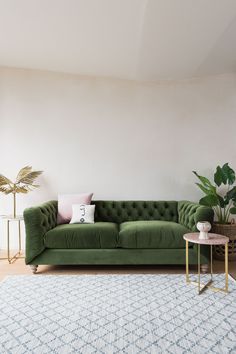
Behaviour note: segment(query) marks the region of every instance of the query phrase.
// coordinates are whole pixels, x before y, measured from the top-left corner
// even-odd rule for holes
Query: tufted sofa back
[[[190,230],[197,231],[196,226],[196,222],[206,220],[212,223],[213,221],[214,213],[211,208],[187,201],[105,201],[99,200],[97,201],[92,201],[91,204],[95,204],[95,221],[113,222],[119,224],[126,221],[147,220],[158,220],[178,222]],[[53,228],[57,225],[57,207],[58,203],[54,200],[43,204],[38,207],[28,208],[24,214],[26,222],[29,218],[29,223],[32,228],[35,224],[34,219],[35,217],[40,220],[40,226],[36,224],[36,233],[38,233],[40,228],[42,234]]]
[[[179,201],[178,203],[178,207],[179,223],[183,225],[189,229],[195,232],[197,231],[196,225],[198,221],[202,221],[206,220],[210,222],[211,224],[213,223],[214,213],[212,209],[211,208],[187,201]]]
[[[119,224],[126,221],[145,220],[160,220],[178,222],[178,218],[177,203],[176,201],[92,201],[92,204],[95,204],[95,221],[115,222]]]
[[[58,202],[56,201],[49,201],[51,202],[47,202],[39,206],[39,209],[41,213],[41,218],[42,220],[41,225],[43,229],[44,227],[45,232],[53,228],[57,225],[57,218]]]

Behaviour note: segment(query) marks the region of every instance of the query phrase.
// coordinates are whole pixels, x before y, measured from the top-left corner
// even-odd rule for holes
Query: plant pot
[[[213,233],[215,233],[223,235],[229,237],[228,252],[229,260],[236,260],[236,223],[228,224],[223,224],[213,223],[212,230]],[[214,258],[221,260],[224,260],[225,254],[225,249],[224,245],[216,245],[218,246],[214,246]]]

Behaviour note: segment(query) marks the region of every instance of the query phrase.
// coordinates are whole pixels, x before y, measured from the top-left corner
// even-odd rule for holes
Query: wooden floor
[[[63,275],[67,274],[69,275],[96,274],[138,274],[136,273],[147,274],[185,274],[185,266],[176,266],[170,265],[172,266],[39,266],[37,274],[43,274],[47,275],[51,274],[58,275]],[[8,260],[0,260],[0,281],[5,277],[9,275],[18,275],[32,274],[29,266],[25,265],[24,259],[18,259],[12,264],[8,264]],[[213,267],[214,273],[224,273],[224,262],[218,261],[214,261]],[[229,262],[229,272],[236,280],[236,262]],[[189,271],[196,272],[196,267],[192,267]],[[0,258],[4,255],[0,254]]]

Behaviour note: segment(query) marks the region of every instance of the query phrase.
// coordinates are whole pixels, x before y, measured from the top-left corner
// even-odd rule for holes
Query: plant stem
[[[16,218],[16,194],[17,193],[13,192],[13,209],[14,207],[13,212],[13,217]]]
[[[222,216],[222,211],[221,207],[217,208],[219,209],[220,221],[219,219],[220,223],[222,223],[223,215]]]
[[[230,212],[230,208],[232,207],[232,203],[233,202],[229,203],[226,213],[226,218],[225,222],[228,223],[229,222]]]
[[[226,223],[226,206],[225,208],[224,206],[223,211],[222,223]]]
[[[213,209],[217,217],[218,221],[220,221],[220,217],[219,212],[217,207],[213,208]]]

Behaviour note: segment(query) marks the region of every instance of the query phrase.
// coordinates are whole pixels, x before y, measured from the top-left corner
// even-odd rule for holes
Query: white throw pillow
[[[90,224],[94,223],[94,219],[95,205],[77,204],[73,204],[72,207],[72,217],[70,223],[70,224],[77,223],[81,223]]]
[[[57,222],[58,224],[62,224],[69,223],[72,217],[72,205],[75,204],[90,204],[92,199],[93,193],[86,193],[82,194],[70,194],[58,195],[58,209]]]

